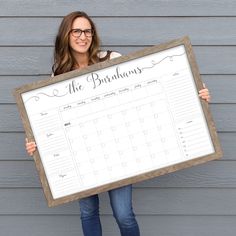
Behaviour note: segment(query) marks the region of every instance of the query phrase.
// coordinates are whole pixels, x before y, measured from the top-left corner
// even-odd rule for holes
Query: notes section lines
[[[51,110],[37,114],[31,116],[32,129],[35,135],[37,145],[45,171],[53,197],[57,198],[65,194],[76,192],[77,188],[74,184],[75,182],[80,183],[76,172],[74,168],[74,164],[71,155],[70,150],[68,150],[68,146],[67,141],[62,128],[63,126],[57,109],[51,109]]]
[[[38,133],[40,133],[40,131],[44,132],[44,130],[50,131],[51,130],[56,130],[60,128],[60,121],[58,119],[57,112],[50,110],[51,111],[43,112],[39,113],[32,116],[32,120],[35,122],[33,123],[38,125],[37,126]]]
[[[183,148],[184,154],[187,159],[191,159],[198,156],[202,156],[205,153],[209,153],[209,154],[214,152],[214,149],[212,143],[211,143],[209,134],[206,129],[203,125],[202,119],[198,118],[194,119],[190,121],[179,123],[177,127],[178,131],[179,138]]]
[[[195,108],[199,106],[199,101],[198,94],[194,93],[194,86],[193,82],[192,75],[188,73],[188,70],[182,70],[179,72],[174,74],[164,81],[165,88],[167,92],[168,96],[169,103],[172,111],[176,121],[187,117],[185,116],[197,114],[195,112],[200,110]],[[180,88],[182,89],[177,89]]]
[[[175,125],[180,146],[182,150],[183,154],[186,159],[192,159],[203,154],[210,154],[214,152],[214,148],[207,127],[199,99],[198,93],[195,92],[195,88],[194,80],[190,71],[186,68],[185,70],[181,70],[173,74],[164,80],[164,84],[165,90],[168,95],[168,103],[172,116],[173,122]]]
[[[66,148],[66,145],[63,146],[64,142],[65,144],[65,139],[63,135],[63,130],[61,130],[61,121],[58,115],[58,114],[57,110],[51,110],[44,113],[34,114],[36,115],[31,116],[31,121],[32,125],[31,125],[36,137],[36,143],[38,144],[39,148],[43,150],[44,154],[47,153],[53,152],[55,150]]]

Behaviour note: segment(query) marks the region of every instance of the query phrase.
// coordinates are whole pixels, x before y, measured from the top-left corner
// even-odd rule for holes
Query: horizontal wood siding
[[[89,1],[43,0],[39,1],[23,0],[0,0],[0,116],[0,235],[9,236],[45,236],[75,236],[82,235],[78,202],[74,202],[54,208],[48,208],[42,190],[34,162],[26,153],[24,147],[24,133],[17,108],[11,90],[21,85],[48,78],[51,72],[54,39],[60,22],[63,16],[72,11],[79,10],[86,11],[94,20],[98,28],[103,48],[115,50],[125,54],[150,46],[188,35],[191,40],[202,78],[211,92],[212,98],[210,106],[218,131],[224,154],[222,159],[186,169],[146,181],[134,185],[134,207],[141,229],[141,236],[210,236],[234,236],[236,231],[236,156],[235,152],[236,136],[236,6],[235,0],[171,0],[167,1],[159,0],[113,0]],[[119,236],[119,231],[112,214],[107,193],[102,193],[101,198],[101,214],[104,236]]]
[[[139,220],[141,228],[141,235],[148,236],[153,235],[157,235],[168,236],[185,235],[192,236],[201,235],[199,236],[220,235],[235,236],[236,227],[235,222],[235,216],[226,216],[223,218],[220,216],[173,216],[150,216],[146,215],[144,216],[139,216]],[[40,236],[44,235],[55,236],[63,236],[67,235],[74,236],[82,236],[80,225],[80,220],[79,216],[73,215],[45,216],[46,215],[32,216],[25,215],[23,216],[8,216],[0,217],[0,225],[1,229],[9,233],[5,236],[20,235],[29,235]],[[114,220],[108,215],[103,215],[101,218],[104,235],[114,236],[115,235],[119,235],[117,226]]]
[[[209,215],[207,216],[224,215],[235,216],[236,212],[235,208],[233,206],[235,205],[236,189],[211,188],[140,188],[134,188],[133,200],[135,211],[137,215],[147,215],[155,217],[157,215]],[[42,191],[39,187],[38,189],[24,188],[19,189],[13,188],[6,189],[2,189],[0,197],[1,210],[1,214],[28,215],[79,215],[79,209],[78,202],[75,202],[53,208],[48,208]],[[112,214],[107,192],[100,195],[101,214],[103,215]]]
[[[40,75],[49,75],[51,72],[52,56],[53,52],[52,47],[34,47],[0,47],[0,69],[1,75],[33,75],[31,76]],[[193,48],[202,75],[203,74],[211,74],[215,75],[219,74],[228,75],[236,74],[236,66],[232,63],[236,57],[236,46],[194,46]],[[118,51],[123,54],[130,53],[145,48],[142,46],[130,46],[103,46],[106,48],[113,50]]]
[[[63,0],[41,0],[33,3],[29,0],[1,0],[0,16],[15,16],[19,17],[32,16],[63,16],[69,12],[77,10],[81,10],[85,11],[92,16],[110,16],[108,17],[117,16],[121,17],[124,16],[194,16],[235,16],[236,1],[230,0],[216,1],[214,0],[167,0],[169,1],[161,0],[148,0],[144,1],[142,0],[112,0],[113,1],[105,0],[90,0],[89,3],[85,0],[77,1],[79,0],[69,0],[71,1]]]
[[[92,19],[94,20],[102,40],[103,45],[119,45],[124,46],[139,45],[152,45],[184,36],[188,34],[193,45],[226,45],[224,46],[235,45],[236,37],[236,21],[234,17],[132,17],[112,18],[108,20],[107,17],[97,17]],[[12,17],[14,18],[2,18],[0,22],[0,32],[7,31],[0,37],[0,44],[6,46],[11,45],[18,46],[53,46],[54,41],[54,37],[61,21],[63,17],[43,18],[39,18],[35,17],[30,19]],[[5,30],[7,27],[9,30]]]

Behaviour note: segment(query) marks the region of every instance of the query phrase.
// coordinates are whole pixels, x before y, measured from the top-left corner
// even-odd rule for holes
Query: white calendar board
[[[22,103],[38,150],[37,154],[42,168],[44,189],[50,205],[56,205],[116,187],[146,179],[176,170],[217,158],[221,155],[214,143],[217,137],[214,130],[210,132],[208,122],[198,95],[198,90],[185,45],[187,38],[171,47],[169,43],[167,49],[148,54],[131,60],[126,57],[120,59],[112,65],[104,63],[100,69],[90,71],[73,73],[72,77],[60,79],[55,78],[48,80],[46,87],[43,81],[43,87],[39,82],[34,88],[20,93]]]

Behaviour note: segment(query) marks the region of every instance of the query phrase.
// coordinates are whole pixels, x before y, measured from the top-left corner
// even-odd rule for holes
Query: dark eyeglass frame
[[[77,38],[81,37],[82,33],[84,33],[84,35],[88,38],[92,37],[94,34],[94,30],[92,29],[88,29],[82,30],[78,28],[74,28],[76,29],[71,29],[70,34],[71,32],[72,36]],[[77,36],[76,34],[77,32]]]

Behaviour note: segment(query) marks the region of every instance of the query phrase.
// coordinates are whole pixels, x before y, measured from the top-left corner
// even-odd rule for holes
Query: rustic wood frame
[[[196,165],[220,158],[222,156],[222,152],[217,133],[209,107],[206,101],[202,100],[201,103],[202,107],[214,147],[215,153],[184,162],[159,169],[146,173],[101,186],[78,193],[70,195],[57,199],[53,199],[43,165],[38,151],[36,150],[33,156],[40,179],[49,207],[55,206],[78,199],[91,195],[99,193],[129,184],[131,184],[165,174]],[[70,72],[44,80],[25,85],[19,88],[15,89],[14,94],[19,110],[20,114],[26,134],[29,140],[34,141],[34,135],[32,131],[27,113],[21,95],[26,92],[43,87],[78,76],[116,65],[125,62],[139,58],[181,45],[184,45],[189,62],[195,82],[196,88],[198,91],[203,88],[203,85],[195,58],[189,38],[187,36],[180,39],[174,40],[170,42],[144,49],[137,52],[108,61],[99,63],[88,67],[80,71],[74,71]]]

